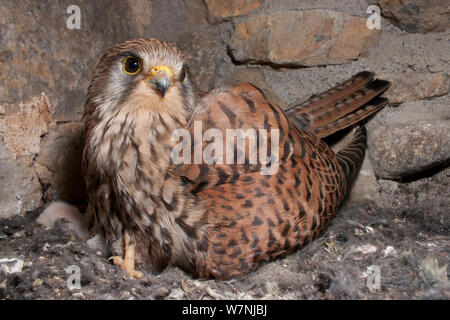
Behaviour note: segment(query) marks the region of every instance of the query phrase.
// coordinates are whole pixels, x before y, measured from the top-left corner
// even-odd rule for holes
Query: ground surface
[[[140,280],[132,279],[73,234],[62,221],[52,229],[47,231],[35,223],[37,212],[0,221],[0,258],[17,258],[24,261],[23,271],[10,275],[0,271],[0,298],[5,299],[450,299],[450,286],[447,276],[450,247],[448,232],[448,208],[442,207],[436,209],[433,199],[429,195],[430,191],[448,192],[449,169],[433,177],[414,182],[417,191],[412,192],[401,184],[381,193],[393,209],[379,208],[370,203],[348,203],[343,206],[324,235],[301,250],[284,259],[263,265],[259,270],[236,279],[221,281],[195,279],[177,268],[169,268],[157,275],[147,274]],[[68,290],[67,283],[69,276],[65,269],[72,265],[79,266],[81,273],[81,289]],[[380,290],[370,291],[367,285],[368,267],[374,265],[380,268]],[[408,206],[422,199],[416,210],[395,208],[394,202]]]

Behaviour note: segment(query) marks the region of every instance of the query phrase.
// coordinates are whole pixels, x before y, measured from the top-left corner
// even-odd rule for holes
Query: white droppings
[[[377,252],[378,248],[375,246],[370,244],[367,244],[360,246],[355,249],[354,251],[357,252],[361,252],[363,254],[369,254]]]
[[[383,250],[383,254],[385,258],[386,257],[391,254],[395,254],[395,250],[394,247],[390,246],[388,246]]]
[[[23,267],[25,262],[21,259],[15,258],[3,258],[1,259],[0,260],[0,266],[2,271],[7,274],[13,274],[22,272]]]
[[[374,234],[374,229],[373,228],[369,226],[366,226],[364,227],[367,233]]]

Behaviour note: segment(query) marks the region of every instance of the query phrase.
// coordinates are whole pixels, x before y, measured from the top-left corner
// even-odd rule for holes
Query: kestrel
[[[238,83],[217,88],[201,99],[196,97],[189,79],[188,62],[182,52],[172,44],[152,39],[138,39],[115,45],[102,56],[89,89],[83,117],[85,129],[85,146],[83,154],[83,171],[88,193],[88,210],[92,229],[102,235],[116,255],[110,258],[130,275],[139,277],[143,274],[135,269],[135,260],[139,267],[151,271],[160,271],[169,265],[175,265],[199,277],[226,278],[240,275],[255,269],[263,262],[287,255],[302,247],[323,232],[348,193],[362,163],[366,146],[365,130],[358,123],[384,106],[388,100],[378,96],[389,87],[389,82],[375,79],[373,73],[365,71],[329,90],[285,111],[272,102],[263,91],[249,83]],[[265,139],[257,138],[257,148],[277,142],[277,158],[269,157],[272,163],[212,162],[174,163],[172,156],[174,147],[180,142],[173,138],[174,131],[183,129],[195,136],[195,123],[200,123],[204,135],[211,128],[226,136],[227,129],[266,130]],[[335,154],[321,138],[355,124],[354,138],[349,145]],[[244,145],[244,149],[234,148],[232,159],[238,158],[238,152],[247,160],[251,150]],[[208,140],[193,139],[190,148],[207,147]],[[271,174],[262,174],[276,159],[277,171]]]

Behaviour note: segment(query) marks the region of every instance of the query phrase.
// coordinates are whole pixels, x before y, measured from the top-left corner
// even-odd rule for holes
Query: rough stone
[[[137,34],[141,35],[144,33],[145,27],[151,23],[152,11],[152,0],[127,0],[130,4],[132,23],[131,23],[136,29]]]
[[[150,19],[147,1],[111,1],[101,0],[97,1],[81,0],[76,3],[80,9],[80,29],[68,29],[65,22],[71,14],[66,12],[70,3],[62,2],[42,1],[38,3],[9,0],[0,1],[0,63],[9,67],[3,71],[0,89],[0,103],[17,104],[45,92],[55,108],[54,118],[59,121],[80,120],[86,93],[94,68],[103,51],[115,43],[140,36],[141,27],[136,26]],[[140,10],[135,3],[141,3],[146,10]]]
[[[220,42],[218,33],[212,29],[207,32],[195,32],[183,34],[177,39],[176,43],[187,55],[189,60],[191,73],[190,71],[191,80],[197,90],[208,91],[213,89],[216,76],[216,65],[215,60],[220,54],[222,47]]]
[[[214,0],[205,0],[208,10],[213,21],[216,20],[221,20],[234,17],[246,15],[261,6],[260,0],[236,0],[232,1]]]
[[[322,9],[316,10],[294,11],[285,11],[251,18],[235,26],[230,45],[231,52],[235,60],[241,62],[271,64],[282,66],[310,66],[347,63],[362,56],[367,55],[369,49],[378,43],[380,36],[380,30],[371,30],[367,28],[365,19],[334,11]]]
[[[405,31],[413,33],[422,32],[438,32],[448,30],[450,29],[450,3],[446,0],[380,0],[379,4],[381,8],[383,16],[389,19],[394,24]]]
[[[192,27],[206,23],[207,23],[209,15],[209,13],[206,5],[204,1],[205,0],[191,0],[185,7],[185,21],[187,26]]]
[[[23,214],[29,211],[37,209],[41,205],[42,191],[41,185],[37,176],[32,166],[33,158],[24,156],[16,160],[5,147],[0,144],[0,204],[0,218],[10,217],[16,214]]]
[[[408,124],[400,123],[386,124],[371,131],[368,142],[375,171],[378,177],[392,179],[406,177],[419,172],[430,169],[438,165],[446,163],[450,158],[450,120],[436,120],[434,121],[420,121]]]
[[[395,123],[408,124],[423,121],[448,120],[450,116],[450,96],[449,94],[429,100],[424,100],[407,102],[393,108],[384,108],[379,112],[376,115],[372,120],[368,122],[367,127],[369,131],[378,127],[382,127],[385,124],[397,124]]]
[[[392,73],[388,74],[382,73],[377,75],[379,78],[391,81],[391,87],[383,95],[389,98],[389,104],[397,104],[417,100],[427,99],[444,95],[448,93],[450,89],[449,77],[444,73],[420,73],[409,72],[400,74]]]
[[[390,24],[385,23],[382,27],[382,36],[378,45],[371,49],[368,56],[357,60],[349,64],[333,65],[296,69],[298,68],[281,68],[277,69],[266,67],[262,69],[265,75],[265,79],[272,89],[290,105],[293,105],[308,98],[310,95],[322,92],[360,72],[366,70],[375,72],[377,77],[381,74],[426,73],[440,74],[441,73],[450,74],[450,41],[446,41],[450,36],[450,31],[443,33],[407,33]]]
[[[423,100],[404,103],[395,108],[385,108],[376,114],[374,118],[367,123],[369,153],[376,175],[381,178],[388,179],[395,179],[404,178],[444,164],[450,159],[450,94],[445,96],[436,98],[432,100]]]
[[[42,193],[42,188],[38,177],[33,167],[34,158],[40,151],[41,136],[47,134],[52,108],[45,94],[41,94],[27,102],[16,104],[5,104],[3,107],[5,111],[0,117],[0,200],[2,204],[0,211],[0,217],[8,217],[15,214],[22,214],[28,211],[35,210],[41,205]]]
[[[41,136],[47,133],[51,112],[50,104],[46,96],[43,92],[40,96],[33,98],[30,102],[13,105],[8,106],[8,113],[0,117],[0,143],[3,143],[12,155],[16,158],[23,156],[32,156],[39,153],[40,142]]]

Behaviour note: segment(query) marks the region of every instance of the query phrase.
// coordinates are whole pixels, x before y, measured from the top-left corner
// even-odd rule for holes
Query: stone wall
[[[66,28],[66,21],[71,14],[66,10],[75,1],[19,1],[7,0],[0,2],[0,62],[2,66],[0,86],[0,216],[8,216],[39,208],[46,200],[58,198],[75,203],[84,202],[83,183],[80,175],[81,165],[81,126],[80,121],[87,89],[95,66],[103,51],[115,43],[142,34],[144,25],[150,23],[152,14],[151,2],[145,1],[117,1],[97,1],[81,0],[76,2],[81,11],[80,30]]]
[[[420,197],[432,198],[437,209],[448,206],[449,190],[427,196],[423,178],[433,185],[429,192],[448,186],[446,167],[450,158],[450,111],[449,107],[450,41],[450,6],[446,0],[369,1],[361,0],[334,1],[330,0],[277,1],[273,0],[225,0],[105,1],[76,0],[81,12],[81,28],[71,30],[66,27],[67,9],[74,1],[46,1],[32,2],[4,0],[0,3],[0,60],[2,67],[0,89],[0,216],[9,216],[40,208],[51,199],[60,199],[81,205],[85,199],[80,172],[80,160],[82,147],[80,118],[88,85],[95,65],[104,50],[114,43],[133,38],[151,37],[174,42],[190,57],[193,82],[199,90],[208,91],[230,78],[251,81],[268,90],[275,101],[285,107],[326,89],[362,70],[375,71],[379,77],[392,81],[393,85],[386,94],[392,103],[376,115],[368,125],[369,151],[360,176],[351,196],[352,201],[373,201],[380,206],[394,206],[399,186],[412,195],[420,188],[421,195],[400,203],[404,210],[417,206]],[[381,29],[369,30],[366,25],[367,7],[375,3],[382,9]]]

